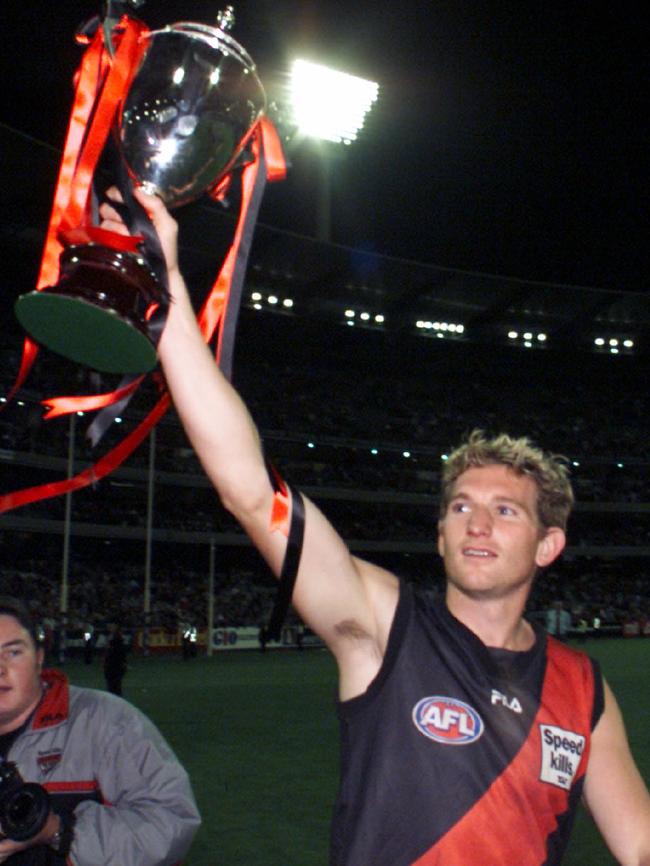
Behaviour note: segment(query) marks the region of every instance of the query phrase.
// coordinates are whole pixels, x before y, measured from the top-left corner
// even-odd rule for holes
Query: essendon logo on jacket
[[[434,696],[421,699],[413,708],[412,717],[416,728],[425,736],[439,743],[450,745],[463,745],[472,743],[479,739],[484,730],[484,724],[477,711],[467,704],[459,700],[441,696]]]
[[[60,763],[62,756],[61,750],[56,750],[51,752],[38,754],[37,761],[42,776],[50,774],[55,767]]]

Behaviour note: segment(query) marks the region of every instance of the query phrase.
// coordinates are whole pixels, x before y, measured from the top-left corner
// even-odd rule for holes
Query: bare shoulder
[[[604,710],[594,729],[592,740],[597,746],[602,743],[610,746],[615,743],[625,745],[627,744],[627,740],[622,715],[617,701],[607,681],[603,678]]]

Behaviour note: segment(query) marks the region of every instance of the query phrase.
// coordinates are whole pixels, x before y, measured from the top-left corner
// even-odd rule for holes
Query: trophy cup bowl
[[[252,60],[242,47],[224,31],[196,23],[180,23],[150,34],[151,45],[122,107],[119,128],[120,150],[131,174],[148,192],[159,194],[170,208],[189,202],[211,187],[229,171],[242,148],[250,131],[265,108],[265,96]]]
[[[182,22],[145,34],[148,45],[117,116],[113,129],[117,148],[133,183],[151,194],[158,194],[170,209],[188,203],[213,188],[231,171],[265,108],[265,94],[251,57],[224,29],[191,22]],[[117,236],[95,227],[81,227],[64,235],[58,284],[21,295],[14,306],[17,317],[24,329],[37,341],[64,356],[99,371],[135,374],[147,372],[156,364],[156,350],[146,322],[153,305],[164,299],[164,293],[144,255],[126,251]]]

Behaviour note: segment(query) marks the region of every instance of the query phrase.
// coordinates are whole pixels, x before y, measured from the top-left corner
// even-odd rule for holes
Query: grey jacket
[[[158,730],[141,712],[124,700],[109,693],[68,685],[66,676],[59,671],[47,670],[42,673],[46,691],[29,725],[13,743],[7,757],[16,764],[25,781],[38,782],[51,793],[54,811],[63,813],[74,810],[74,831],[69,860],[75,866],[172,866],[184,857],[199,826],[200,819],[187,774]]]

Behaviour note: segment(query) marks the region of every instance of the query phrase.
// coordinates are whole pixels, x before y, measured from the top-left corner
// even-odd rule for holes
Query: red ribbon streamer
[[[267,118],[262,118],[255,127],[252,142],[254,161],[244,168],[242,179],[242,204],[236,232],[223,266],[198,317],[200,329],[206,343],[211,340],[225,310],[233,274],[234,264],[259,166],[258,161],[260,148],[264,148],[267,165],[267,176],[269,180],[279,180],[285,176],[286,168],[281,146],[275,129]],[[141,443],[170,406],[170,395],[165,393],[147,417],[120,443],[92,466],[71,478],[25,489],[0,496],[0,514],[5,512],[44,499],[53,497],[84,488],[106,476],[121,464]],[[144,377],[139,378],[122,389],[108,394],[83,397],[61,397],[42,401],[51,408],[45,418],[51,418],[77,411],[100,408],[122,398],[136,389]]]
[[[120,400],[135,392],[146,376],[142,375],[124,387],[107,394],[102,394],[74,397],[59,397],[51,398],[41,401],[42,405],[49,407],[43,419],[47,420],[80,411],[95,411]]]
[[[143,422],[130,433],[122,442],[94,464],[72,478],[33,487],[0,496],[0,513],[38,501],[76,491],[97,482],[110,473],[125,460],[146,437],[151,429],[166,412],[170,404],[170,395],[165,394]]]
[[[252,151],[254,160],[244,167],[242,175],[242,204],[233,242],[230,247],[218,276],[198,315],[199,326],[206,342],[211,340],[226,305],[238,250],[246,220],[246,216],[258,171],[258,159],[261,147],[264,151],[267,164],[267,178],[271,183],[285,178],[286,174],[286,164],[280,141],[274,126],[266,117],[262,117],[256,126],[252,138]],[[221,345],[218,345],[216,355],[218,360],[220,356]]]
[[[84,54],[75,78],[76,84],[75,95],[52,207],[36,289],[41,290],[57,282],[59,273],[59,260],[63,247],[60,237],[82,231],[88,216],[87,209],[93,174],[120,101],[128,88],[143,54],[145,25],[124,15],[116,29],[119,44],[112,60],[104,45],[103,28],[99,27]],[[28,337],[24,341],[20,370],[7,398],[9,403],[23,385],[38,354],[38,345]],[[111,245],[131,249],[136,239],[129,240],[129,247],[123,247],[111,234]],[[81,406],[69,411],[81,410]]]

